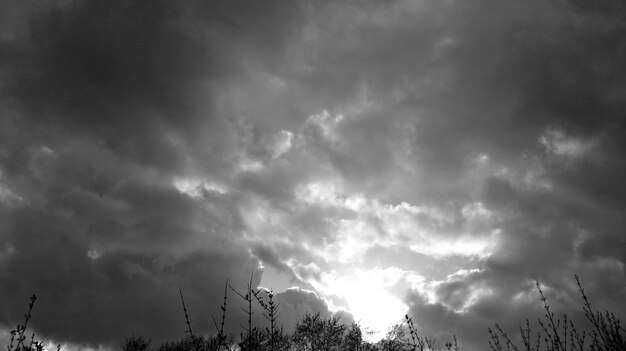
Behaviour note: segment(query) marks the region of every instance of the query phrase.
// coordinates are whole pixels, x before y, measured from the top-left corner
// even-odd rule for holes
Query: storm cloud
[[[196,331],[212,333],[211,313],[218,315],[226,279],[241,291],[253,273],[253,285],[275,290],[287,330],[306,311],[343,315],[344,322],[355,320],[373,329],[397,322],[408,312],[422,332],[444,340],[456,333],[463,350],[485,349],[488,327],[497,322],[514,332],[523,321],[541,312],[534,281],[541,281],[556,310],[582,319],[574,273],[579,275],[590,298],[624,318],[625,281],[626,141],[626,8],[618,1],[269,1],[94,1],[2,1],[0,12],[0,325],[8,330],[21,318],[31,293],[39,295],[31,325],[44,338],[73,345],[114,347],[128,335],[144,335],[158,342],[182,338],[185,327],[177,289],[182,289]],[[238,336],[240,314],[232,298],[227,332]],[[366,299],[382,299],[377,308]]]

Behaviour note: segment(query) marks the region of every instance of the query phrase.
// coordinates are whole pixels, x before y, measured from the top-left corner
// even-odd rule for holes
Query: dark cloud
[[[626,88],[624,6],[618,1],[443,2],[439,1],[337,2],[274,1],[260,4],[238,1],[167,2],[111,1],[67,2],[5,1],[0,4],[0,284],[3,307],[0,320],[5,327],[15,323],[32,291],[39,295],[33,327],[45,336],[70,343],[115,345],[131,333],[172,340],[183,336],[184,323],[177,290],[182,289],[197,331],[211,332],[207,309],[218,313],[226,278],[240,292],[254,271],[253,286],[270,282],[295,287],[277,292],[286,326],[310,309],[326,316],[350,305],[351,291],[339,292],[332,286],[347,281],[369,287],[373,295],[401,299],[422,331],[443,340],[456,333],[464,349],[484,349],[487,326],[497,321],[511,330],[540,311],[533,281],[540,280],[559,311],[580,309],[573,273],[579,273],[591,296],[623,317],[625,243],[622,233],[626,194],[624,152]],[[227,319],[228,333],[238,334],[241,316],[234,301]]]
[[[169,145],[164,135],[165,129],[174,128],[170,133],[189,137],[199,119],[210,117],[209,110],[197,110],[202,100],[206,101],[206,82],[215,69],[209,45],[201,42],[199,37],[188,28],[184,28],[183,9],[163,1],[144,6],[136,2],[117,3],[96,1],[88,3],[72,3],[65,8],[55,9],[31,19],[31,32],[25,68],[10,81],[12,93],[27,110],[35,121],[51,124],[70,133],[88,133],[101,139],[107,147],[150,165],[169,168],[180,167],[181,154]]]
[[[291,288],[276,296],[276,301],[281,303],[287,313],[281,314],[281,320],[285,326],[295,326],[295,323],[308,312],[320,312],[321,317],[326,318],[330,316],[328,308],[326,304],[315,292],[297,288]]]

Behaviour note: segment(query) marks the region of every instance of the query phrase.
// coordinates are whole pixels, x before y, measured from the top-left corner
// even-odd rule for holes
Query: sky
[[[3,0],[0,11],[0,337],[20,322],[33,292],[38,296],[29,325],[43,339],[74,348],[113,349],[129,335],[143,335],[157,343],[182,339],[186,327],[178,293],[181,288],[195,333],[215,333],[211,315],[219,319],[226,279],[239,292],[248,284],[275,290],[283,325],[288,329],[307,311],[340,316],[345,323],[356,321],[379,337],[408,313],[421,333],[447,342],[455,333],[463,350],[486,350],[489,326],[498,323],[513,334],[526,318],[533,320],[543,314],[534,282],[540,281],[554,310],[582,322],[582,304],[573,275],[578,274],[593,305],[626,317],[626,157],[626,6],[620,0],[501,0],[271,1]],[[228,299],[227,332],[238,336],[242,302],[231,292]],[[266,322],[256,313],[256,325]]]

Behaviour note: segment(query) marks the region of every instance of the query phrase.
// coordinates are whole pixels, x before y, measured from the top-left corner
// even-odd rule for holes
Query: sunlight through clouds
[[[329,296],[341,296],[347,303],[346,307],[354,316],[356,321],[372,331],[371,340],[378,340],[385,334],[390,326],[400,322],[403,312],[407,307],[402,301],[401,297],[393,293],[403,276],[403,272],[396,268],[364,270],[357,269],[344,273],[331,272],[322,274],[320,283],[315,288]]]
[[[54,2],[7,0],[0,2],[0,277],[0,345],[23,314],[24,300],[34,292],[40,296],[31,325],[43,339],[64,341],[64,349],[114,349],[131,334],[152,338],[154,347],[184,337],[179,293],[183,291],[195,332],[211,334],[214,328],[209,314],[219,313],[226,279],[239,293],[248,284],[274,289],[287,334],[307,311],[323,317],[340,316],[346,325],[359,320],[377,342],[391,326],[408,314],[423,333],[444,342],[457,334],[462,351],[485,350],[487,329],[497,321],[511,330],[537,310],[534,281],[544,283],[557,312],[571,311],[572,319],[583,319],[572,276],[578,273],[592,298],[623,317],[625,296],[626,130],[623,115],[626,105],[625,11],[620,1],[411,1],[172,1],[102,0]],[[230,295],[224,333],[239,341],[246,318]],[[254,326],[263,331],[262,305],[255,305]]]

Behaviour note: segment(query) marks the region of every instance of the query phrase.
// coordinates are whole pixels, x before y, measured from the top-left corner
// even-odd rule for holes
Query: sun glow
[[[359,323],[364,330],[372,333],[364,336],[373,341],[381,339],[391,326],[399,322],[406,312],[408,308],[393,291],[394,287],[402,277],[403,273],[400,269],[393,268],[385,269],[359,270],[347,275],[327,274],[322,275],[322,285],[318,288],[326,295],[333,295],[339,297],[346,302],[346,308],[354,317],[355,321]]]

